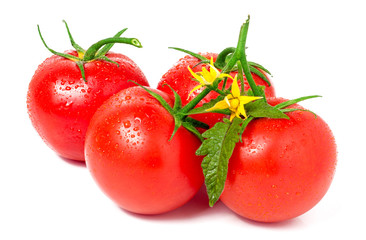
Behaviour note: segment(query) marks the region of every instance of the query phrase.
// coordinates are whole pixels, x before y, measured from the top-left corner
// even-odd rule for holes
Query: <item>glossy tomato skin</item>
[[[189,201],[198,191],[203,183],[203,174],[200,166],[202,159],[194,154],[201,142],[192,134],[183,128],[179,129],[171,141],[168,141],[174,129],[174,119],[161,105],[156,99],[140,87],[133,87],[119,92],[103,104],[97,111],[91,121],[86,136],[86,163],[93,177],[104,193],[123,209],[140,214],[159,214],[175,209]],[[162,95],[170,104],[174,103],[167,94],[157,90],[152,90]]]
[[[203,64],[193,67],[200,62],[196,57],[188,55],[182,58],[171,68],[163,75],[158,85],[157,89],[165,92],[171,95],[173,94],[170,88],[166,84],[170,86],[181,96],[183,105],[187,104],[190,101],[204,89],[199,89],[194,92],[188,97],[191,90],[199,84],[196,81],[192,80],[193,77],[189,71],[188,66],[195,72],[201,72],[203,67],[209,69],[209,65]],[[211,127],[217,122],[222,120],[225,115],[214,113],[208,113],[206,114],[192,115],[191,117],[206,123]],[[256,74],[252,74],[253,78],[257,85],[265,86],[265,93],[267,97],[275,97],[275,90],[272,83],[269,78],[267,74],[262,71],[267,77],[270,82],[271,82],[271,86],[268,86],[268,84]],[[217,92],[211,92],[196,106],[198,107],[202,106],[202,104],[206,103],[218,96]],[[218,54],[214,53],[204,53],[203,56],[209,59],[213,58],[215,62]],[[244,78],[245,91],[249,89],[249,85]],[[230,78],[227,82],[227,87],[231,85],[232,81]],[[230,74],[234,77],[238,72],[233,72]],[[222,83],[218,86],[222,87]]]
[[[33,125],[46,144],[61,156],[68,159],[84,161],[84,145],[86,129],[92,116],[98,107],[107,99],[115,93],[128,87],[135,86],[133,82],[128,82],[128,80],[133,80],[143,85],[148,86],[148,82],[139,67],[130,59],[122,54],[112,53],[108,53],[106,56],[119,64],[119,67],[115,64],[97,60],[85,63],[86,83],[82,78],[81,73],[75,62],[59,56],[54,55],[44,61],[37,69],[29,85],[27,100],[28,112]],[[76,51],[69,51],[68,54],[77,55]]]
[[[319,116],[315,117],[311,112],[296,111],[287,114],[291,120],[281,119],[256,119],[249,124],[243,135],[243,141],[236,146],[229,162],[228,174],[221,201],[236,213],[248,219],[263,222],[278,222],[296,217],[308,211],[320,201],[327,191],[332,181],[336,165],[336,144],[332,133],[328,126]],[[269,103],[273,105],[282,102],[284,99],[269,99]],[[299,108],[298,104],[290,108]]]

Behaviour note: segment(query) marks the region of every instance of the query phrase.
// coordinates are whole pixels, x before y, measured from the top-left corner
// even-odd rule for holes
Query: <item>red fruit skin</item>
[[[196,57],[188,55],[179,60],[176,64],[165,73],[158,84],[157,89],[165,92],[173,96],[173,92],[171,90],[166,84],[170,85],[182,98],[182,104],[185,105],[201,92],[202,92],[203,88],[195,91],[188,97],[190,91],[200,83],[192,80],[193,77],[189,71],[188,66],[195,72],[201,72],[203,67],[207,68],[209,71],[209,66],[205,64],[202,64],[194,68],[193,67],[200,62]],[[205,114],[201,114],[193,115],[191,117],[208,124],[211,128],[216,122],[223,120],[224,115],[216,113],[209,113]],[[266,73],[261,70],[271,83],[271,86],[268,86],[268,84],[256,74],[252,74],[253,78],[257,85],[265,86],[265,93],[267,97],[275,97],[275,90],[271,81]],[[196,106],[199,107],[203,104],[208,102],[212,99],[216,98],[218,95],[217,93],[212,91]],[[209,59],[212,57],[214,62],[215,62],[218,54],[214,53],[204,53],[203,56]],[[244,75],[244,89],[248,90],[250,87]],[[227,83],[227,87],[232,84],[232,80],[228,79]],[[232,72],[231,76],[235,76],[238,72]],[[219,86],[222,87],[223,82],[221,82]]]
[[[236,213],[251,220],[262,222],[277,222],[287,220],[298,216],[306,212],[316,205],[326,193],[332,181],[335,172],[337,157],[335,139],[329,127],[319,116],[315,117],[313,113],[302,111],[287,113],[291,120],[281,119],[257,119],[251,122],[244,131],[242,143],[237,144],[229,161],[228,173],[225,187],[220,199],[227,206]],[[284,101],[284,99],[273,98],[267,100],[272,106]],[[298,105],[292,105],[291,108],[303,108]]]
[[[105,194],[123,209],[140,214],[161,214],[176,209],[190,200],[198,191],[203,183],[203,174],[200,166],[202,159],[194,154],[200,145],[199,139],[182,127],[176,133],[172,140],[168,141],[174,129],[174,119],[160,103],[148,93],[139,86],[123,90],[108,100],[97,110],[90,123],[86,137],[86,164],[94,179]],[[164,97],[171,106],[174,102],[166,93],[156,90],[150,89]]]
[[[37,69],[29,85],[27,97],[27,105],[29,116],[34,127],[47,145],[62,157],[74,160],[84,161],[84,148],[85,134],[91,118],[98,107],[107,99],[120,90],[136,85],[128,80],[133,80],[145,86],[149,85],[144,75],[138,66],[130,59],[122,54],[112,53],[108,53],[106,56],[119,64],[119,67],[115,64],[104,61],[96,60],[84,64],[86,79],[86,83],[82,78],[80,70],[74,61],[58,56],[54,55],[44,61]],[[77,56],[76,51],[69,51],[67,53]]]

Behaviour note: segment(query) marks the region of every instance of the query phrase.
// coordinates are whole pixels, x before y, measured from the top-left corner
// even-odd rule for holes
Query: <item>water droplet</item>
[[[123,124],[125,128],[129,128],[131,125],[130,121],[125,121]]]
[[[70,86],[66,86],[65,90],[66,89],[67,90],[71,90],[71,87]]]
[[[136,136],[133,134],[131,134],[131,138],[134,138]]]
[[[139,129],[139,127],[134,127],[133,129],[134,131],[138,131]]]

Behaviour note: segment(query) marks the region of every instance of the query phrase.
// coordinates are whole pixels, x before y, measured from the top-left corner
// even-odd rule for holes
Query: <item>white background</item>
[[[366,61],[366,13],[361,1],[209,1],[188,0],[174,1],[64,1],[8,1],[1,3],[0,14],[1,33],[0,118],[1,153],[0,166],[0,239],[143,239],[222,239],[226,237],[241,239],[318,239],[335,237],[365,239],[365,224],[366,142],[364,93],[366,85],[365,73]],[[62,19],[67,21],[77,43],[86,48],[96,41],[113,35],[123,28],[128,27],[125,36],[138,38],[145,48],[139,49],[128,46],[116,45],[112,50],[129,55],[141,68],[154,88],[161,77],[183,54],[167,48],[171,46],[182,47],[195,52],[218,52],[227,47],[236,45],[240,26],[246,19],[248,14],[252,15],[247,44],[249,60],[261,63],[271,71],[278,96],[289,98],[315,94],[323,95],[322,99],[313,99],[301,104],[314,111],[327,121],[334,133],[338,147],[338,167],[332,186],[321,202],[307,213],[293,220],[274,224],[263,224],[249,221],[237,216],[219,202],[213,209],[207,206],[205,194],[201,192],[190,202],[178,210],[159,216],[143,216],[132,214],[118,208],[101,192],[93,181],[85,165],[63,160],[52,152],[42,141],[31,125],[26,108],[26,93],[29,82],[38,65],[51,54],[43,47],[35,27],[39,23],[47,45],[60,52],[71,48]]]

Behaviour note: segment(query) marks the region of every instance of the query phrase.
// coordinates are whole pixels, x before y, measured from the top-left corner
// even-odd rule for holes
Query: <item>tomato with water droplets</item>
[[[169,141],[175,125],[173,116],[153,97],[146,91],[140,87],[133,87],[121,91],[105,102],[96,112],[91,120],[87,131],[85,148],[86,164],[93,177],[104,193],[123,209],[136,213],[145,214],[159,214],[175,209],[187,202],[197,193],[203,183],[203,174],[201,170],[201,164],[202,158],[194,154],[200,144],[200,140],[184,128],[179,128],[172,140]],[[149,89],[159,94],[172,106],[173,100],[165,93],[158,90]]]
[[[28,112],[33,125],[46,144],[52,148],[56,153],[63,157],[68,159],[84,161],[84,148],[85,134],[91,118],[98,107],[107,99],[120,90],[136,85],[128,80],[132,80],[148,87],[148,83],[143,73],[137,65],[125,55],[110,52],[105,56],[114,61],[119,65],[101,60],[95,60],[84,63],[84,67],[86,76],[86,81],[83,80],[80,70],[75,62],[66,58],[54,55],[44,61],[37,69],[29,85],[27,100]],[[77,56],[77,51],[70,51],[69,54]]]
[[[272,119],[266,118],[256,119],[249,123],[242,136],[242,142],[236,145],[232,156],[229,161],[228,173],[224,190],[220,198],[223,203],[239,215],[256,221],[267,222],[277,222],[293,218],[302,214],[309,210],[319,202],[327,191],[332,181],[336,165],[336,145],[332,132],[326,123],[319,117],[308,111],[295,111],[287,113],[290,119]],[[273,106],[285,100],[277,98],[269,98],[268,103]],[[293,105],[288,108],[303,109],[298,105]]]

